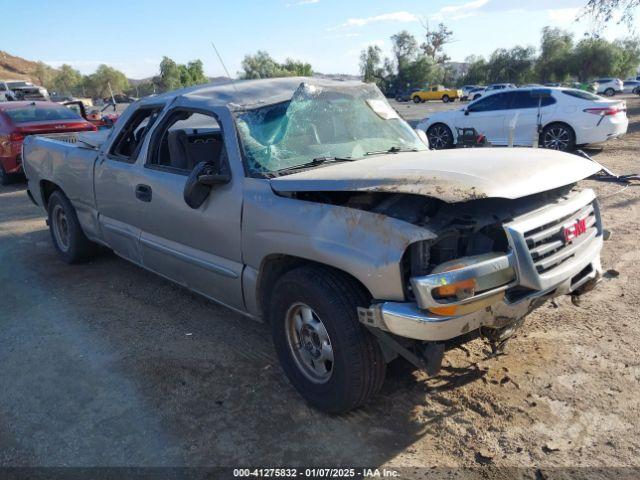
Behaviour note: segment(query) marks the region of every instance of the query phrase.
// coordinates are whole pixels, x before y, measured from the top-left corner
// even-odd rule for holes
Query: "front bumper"
[[[466,268],[411,279],[416,302],[383,302],[358,310],[359,318],[362,323],[403,337],[425,341],[443,341],[452,339],[482,327],[499,328],[514,324],[548,299],[556,296],[589,290],[601,277],[600,253],[603,241],[601,221],[594,193],[590,190],[585,190],[566,201],[520,217],[504,226],[511,247],[508,253]],[[443,316],[430,313],[429,308],[440,305],[431,292],[440,285],[450,284],[469,278],[477,277],[512,267],[517,278],[509,284],[454,303],[459,306],[473,303],[481,307],[471,313],[455,316]],[[573,219],[586,220],[587,227],[580,239],[565,245],[547,256],[534,258],[531,252],[556,242],[556,237],[546,233],[570,223]],[[543,238],[544,243],[528,244],[532,237]]]

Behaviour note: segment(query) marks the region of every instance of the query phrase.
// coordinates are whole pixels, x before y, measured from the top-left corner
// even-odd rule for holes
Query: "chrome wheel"
[[[452,143],[451,133],[447,127],[443,125],[434,125],[428,129],[427,134],[430,146],[435,149],[444,149],[450,147]]]
[[[553,126],[553,127],[546,129],[543,135],[543,146],[546,148],[560,150],[564,151],[568,150],[571,143],[571,134],[565,127],[559,126]]]
[[[286,315],[285,321],[286,337],[288,345],[298,368],[306,378],[315,383],[326,383],[332,376],[334,359],[332,345],[327,330],[318,315],[308,306],[300,302],[290,307]]]
[[[55,205],[52,212],[51,219],[51,227],[57,244],[61,251],[66,252],[70,249],[70,242],[69,225],[66,213],[64,209],[61,205]]]

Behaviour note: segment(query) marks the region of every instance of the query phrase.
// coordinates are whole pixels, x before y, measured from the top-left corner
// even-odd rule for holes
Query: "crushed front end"
[[[373,330],[386,346],[397,353],[422,352],[427,344],[432,353],[427,363],[441,360],[444,346],[463,342],[478,335],[485,337],[497,348],[518,328],[529,313],[549,299],[564,294],[578,295],[593,288],[601,276],[600,253],[603,241],[603,230],[596,195],[589,189],[578,191],[573,186],[516,200],[487,199],[459,204],[446,204],[425,222],[438,231],[437,240],[413,243],[406,252],[402,267],[406,278],[406,302],[376,302],[368,308],[359,309],[359,320]],[[429,370],[436,371],[431,364]]]

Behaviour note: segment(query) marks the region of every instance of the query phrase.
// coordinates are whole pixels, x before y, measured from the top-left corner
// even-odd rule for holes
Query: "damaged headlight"
[[[410,279],[413,292],[420,308],[426,309],[435,314],[446,316],[463,315],[486,307],[503,299],[505,290],[514,284],[516,280],[516,275],[512,265],[512,255],[493,251],[492,253],[470,256],[445,262],[437,266],[429,275],[414,277]]]

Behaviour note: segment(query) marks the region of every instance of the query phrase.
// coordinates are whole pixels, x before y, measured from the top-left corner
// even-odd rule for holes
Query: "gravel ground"
[[[640,188],[585,181],[600,194],[605,225],[613,232],[602,253],[607,278],[576,307],[566,297],[544,306],[532,314],[501,356],[493,357],[479,339],[447,354],[441,375],[431,379],[403,364],[393,365],[382,392],[373,404],[344,416],[326,416],[306,406],[287,381],[277,363],[267,328],[200,298],[107,252],[86,265],[67,266],[56,258],[41,211],[28,202],[23,184],[0,188],[0,280],[3,286],[0,309],[3,338],[0,350],[0,466],[120,466],[359,465],[405,467],[475,467],[481,465],[524,467],[640,467],[640,369],[639,342],[640,254],[638,248],[640,225]],[[591,152],[600,162],[620,173],[637,173],[640,141],[640,99],[629,98],[630,134]],[[443,104],[402,105],[397,108],[411,121],[423,116],[428,109],[444,108]]]

